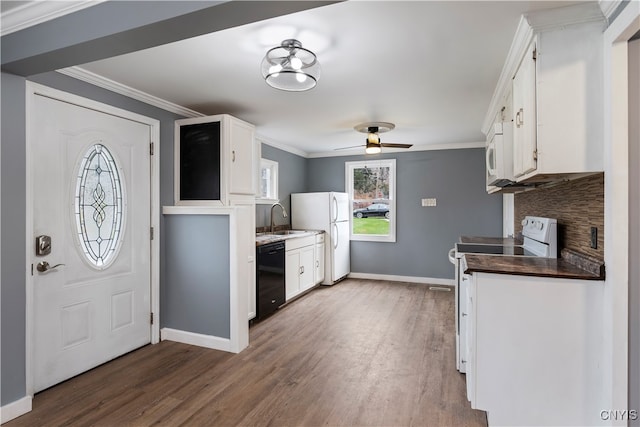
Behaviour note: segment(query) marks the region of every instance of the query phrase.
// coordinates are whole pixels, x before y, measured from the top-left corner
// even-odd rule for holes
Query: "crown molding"
[[[602,12],[607,19],[609,20],[609,19],[615,12],[619,6],[624,1],[620,0],[599,0],[599,7],[601,8]]]
[[[76,66],[58,70],[56,71],[60,73],[108,90],[131,98],[159,108],[189,118],[206,116],[204,114],[154,96],[147,93],[104,77],[97,74]]]
[[[1,21],[2,27],[0,34],[2,36],[66,15],[101,3],[106,0],[79,0],[77,1],[31,1],[11,9],[2,14]]]
[[[278,149],[293,154],[297,155],[304,158],[309,158],[310,154],[304,151],[286,144],[274,141],[261,135],[257,134],[255,138],[262,143]]]

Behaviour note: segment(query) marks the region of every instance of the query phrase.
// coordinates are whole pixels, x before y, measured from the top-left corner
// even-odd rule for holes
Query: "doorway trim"
[[[26,286],[25,347],[26,395],[32,400],[34,393],[33,358],[34,340],[34,295],[32,269],[30,262],[32,257],[33,215],[32,196],[33,198],[32,159],[31,152],[32,148],[31,133],[33,102],[35,96],[42,96],[76,105],[84,108],[138,122],[150,126],[151,140],[157,148],[151,157],[150,174],[150,194],[151,198],[150,215],[150,222],[154,232],[150,250],[151,311],[155,315],[151,329],[151,344],[159,343],[160,331],[159,277],[160,241],[160,183],[159,176],[160,158],[159,153],[160,131],[160,124],[159,120],[151,118],[103,103],[29,81],[26,81],[26,109],[25,132],[26,168],[26,250],[25,282]]]
[[[605,140],[605,262],[607,273],[603,306],[604,324],[602,408],[613,409],[633,409],[628,407],[629,339],[628,335],[629,257],[629,168],[628,164],[629,144],[628,101],[628,42],[640,29],[640,2],[631,1],[626,4],[620,13],[604,32],[604,71],[605,103],[604,108]],[[613,420],[609,419],[609,423],[616,424]]]

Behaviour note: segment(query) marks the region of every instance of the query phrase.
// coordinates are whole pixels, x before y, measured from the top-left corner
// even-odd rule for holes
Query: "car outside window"
[[[349,162],[345,162],[346,181],[346,190],[350,196],[351,216],[351,240],[390,242],[395,242],[396,219],[395,192],[395,159]]]

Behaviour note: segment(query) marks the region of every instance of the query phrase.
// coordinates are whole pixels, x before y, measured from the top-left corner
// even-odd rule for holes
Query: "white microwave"
[[[511,123],[510,121],[502,122],[502,112],[499,112],[493,125],[491,126],[487,135],[486,150],[486,182],[487,186],[491,186],[502,187],[510,184],[514,181],[513,172],[512,146],[513,142],[512,138],[513,134]]]

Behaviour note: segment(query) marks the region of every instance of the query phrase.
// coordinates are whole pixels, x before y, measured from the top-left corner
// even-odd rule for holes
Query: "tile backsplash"
[[[527,215],[533,215],[554,218],[558,219],[559,250],[563,248],[570,248],[604,261],[604,174],[600,173],[571,181],[564,182],[548,188],[541,188],[514,195],[514,210],[515,230],[521,230],[521,221]],[[593,249],[590,245],[591,227],[597,227],[597,248]]]

